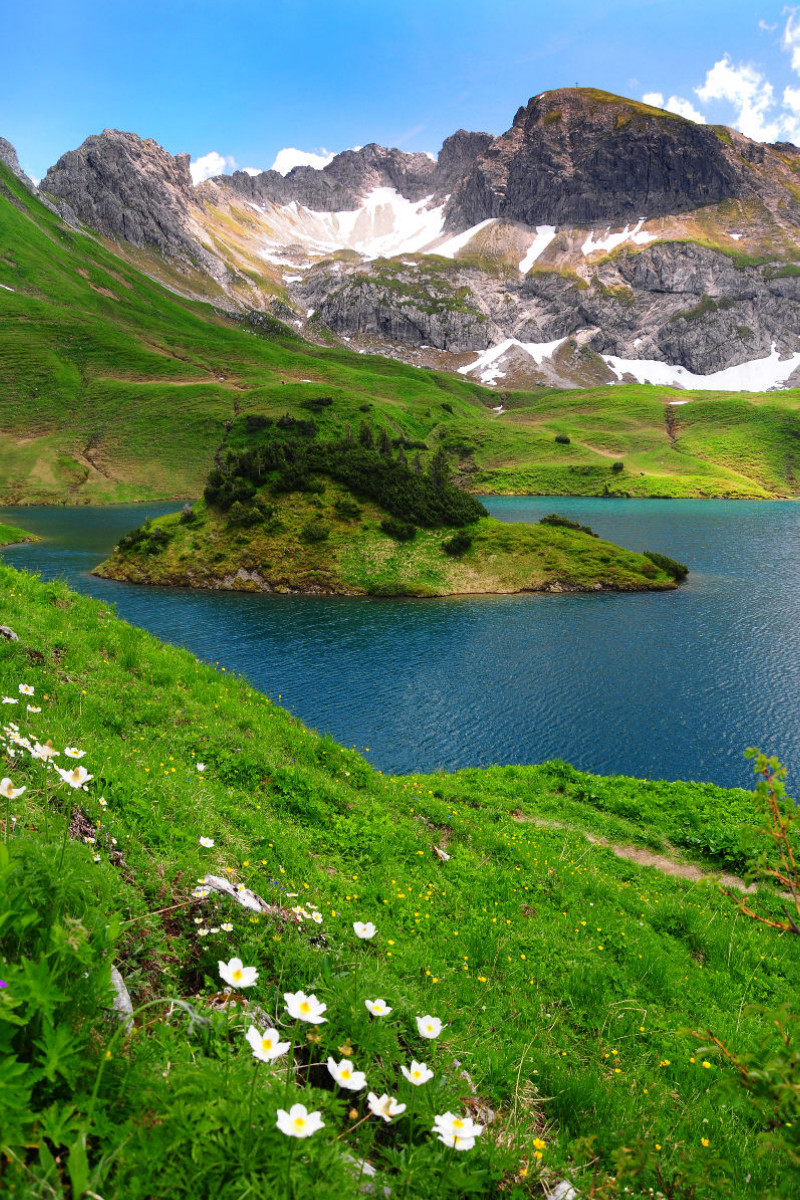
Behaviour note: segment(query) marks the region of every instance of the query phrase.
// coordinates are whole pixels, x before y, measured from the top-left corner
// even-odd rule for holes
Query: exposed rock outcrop
[[[753,192],[745,173],[725,154],[726,146],[712,126],[702,126],[666,112],[591,89],[567,89],[536,96],[517,112],[510,131],[490,143],[459,185],[449,205],[448,222],[456,230],[494,216],[537,224],[583,226],[611,220],[619,222],[680,212]]]
[[[136,134],[107,129],[102,134],[90,137],[77,149],[64,154],[42,179],[41,190],[51,198],[65,200],[85,224],[116,239],[121,239],[139,248],[155,248],[170,257],[202,267],[216,278],[225,273],[218,260],[201,245],[193,221],[195,198],[187,154],[171,155],[152,139],[142,139]]]

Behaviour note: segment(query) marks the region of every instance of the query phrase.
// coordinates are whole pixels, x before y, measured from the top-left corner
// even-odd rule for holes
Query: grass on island
[[[586,841],[582,829],[649,845],[680,843],[710,867],[754,864],[759,853],[758,820],[747,793],[696,785],[592,777],[560,764],[389,779],[357,753],[309,729],[246,683],[117,620],[106,605],[1,566],[2,617],[20,640],[0,643],[0,692],[7,697],[4,775],[25,792],[0,804],[0,1191],[21,1198],[97,1195],[135,1200],[216,1200],[218,1196],[357,1197],[368,1169],[378,1195],[388,1186],[397,1197],[538,1196],[564,1178],[596,1197],[796,1196],[797,1177],[786,1159],[761,1151],[765,1125],[743,1099],[733,1067],[709,1044],[708,1029],[739,1053],[762,1044],[765,1063],[780,1042],[769,1017],[754,1006],[780,1004],[800,986],[795,947],[743,916],[712,884],[691,885],[640,867]],[[434,1115],[450,1111],[487,1126],[469,1150],[456,1154],[430,1134]],[[61,768],[83,767],[90,777],[75,791],[13,742],[52,739]],[[195,893],[208,872],[255,891],[276,908],[258,915],[223,895]],[[276,1112],[297,1102],[322,1115],[325,1127],[299,1143],[276,1128]],[[295,1051],[268,1064],[255,1062],[244,1033],[275,1024]],[[259,970],[258,981],[227,1003],[217,963],[236,957]],[[323,1025],[289,1018],[282,994],[301,990],[327,1006]],[[130,990],[135,1013],[131,1031],[111,1013],[110,964],[114,963]],[[368,1087],[348,1093],[336,1088],[324,1063],[348,1057]],[[407,1109],[389,1123],[370,1115],[365,1092],[394,1096]],[[413,1059],[429,1064],[433,1079],[413,1087],[398,1070]],[[435,1041],[420,1037],[415,1018],[431,1014],[445,1024]],[[353,935],[353,921],[374,922],[378,934],[368,942]],[[393,1011],[373,1018],[363,1002],[379,998]],[[779,904],[761,891],[756,903],[775,913]]]
[[[196,497],[236,415],[251,412],[303,415],[303,402],[323,395],[335,400],[327,421],[340,434],[367,414],[391,435],[448,448],[459,461],[461,482],[472,490],[545,494],[769,497],[798,495],[796,470],[800,417],[800,393],[738,394],[692,392],[637,385],[563,391],[497,392],[454,374],[417,369],[394,360],[308,343],[279,322],[264,318],[260,331],[211,307],[171,293],[118,256],[103,240],[66,228],[0,162],[0,502],[5,503],[101,503]],[[668,411],[667,400],[677,397],[693,402]],[[498,416],[491,410],[500,397],[507,411]],[[570,445],[555,443],[556,434],[570,437]]]
[[[0,523],[0,547],[8,546],[20,542],[40,540],[36,536],[18,527]]]

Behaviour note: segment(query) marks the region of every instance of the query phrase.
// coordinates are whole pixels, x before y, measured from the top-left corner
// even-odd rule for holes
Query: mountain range
[[[336,155],[326,166],[217,176],[194,187],[188,154],[170,155],[154,140],[107,129],[61,157],[42,179],[37,192],[65,222],[94,231],[137,267],[184,295],[228,310],[265,311],[319,342],[398,357],[416,365],[453,370],[500,390],[539,384],[585,386],[626,380],[713,389],[789,387],[800,380],[800,149],[790,143],[760,144],[727,127],[698,125],[680,116],[605,92],[575,88],[539,94],[518,110],[506,134],[459,131],[446,139],[436,159],[372,144]],[[0,139],[0,158],[31,188],[9,143]]]

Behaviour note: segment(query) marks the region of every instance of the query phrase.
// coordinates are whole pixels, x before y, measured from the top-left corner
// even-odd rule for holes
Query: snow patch
[[[329,255],[343,249],[354,250],[366,258],[391,257],[424,251],[443,237],[444,204],[430,209],[430,196],[415,202],[408,201],[393,188],[381,187],[372,190],[357,210],[332,212],[317,212],[293,201],[287,205],[276,206],[268,212],[269,234],[260,253],[270,261],[288,245],[299,245],[307,255]]]
[[[584,256],[600,251],[609,252],[627,241],[631,241],[638,245],[643,245],[652,241],[657,240],[656,236],[642,231],[647,218],[641,218],[632,230],[628,224],[624,230],[618,233],[611,233],[611,228],[607,227],[605,236],[595,241],[593,232],[590,233],[581,248]]]
[[[464,375],[479,371],[481,382],[491,384],[499,378],[504,378],[506,373],[499,369],[502,359],[513,347],[517,347],[529,355],[537,365],[541,365],[545,358],[550,358],[557,349],[567,338],[562,338],[546,343],[524,343],[512,337],[481,353],[474,363],[458,368],[458,372]]]
[[[452,259],[456,253],[469,243],[478,232],[491,225],[496,223],[497,218],[490,218],[482,221],[460,234],[451,237],[433,249],[426,252]]]
[[[315,308],[308,308],[307,311],[307,319],[312,317],[316,311]]]
[[[741,234],[734,234],[732,233],[728,235],[732,238],[730,239],[737,241],[737,243],[741,239],[743,235]]]
[[[556,227],[547,225],[536,227],[536,235],[523,259],[519,263],[519,270],[525,276],[536,261],[556,236]]]
[[[774,342],[769,356],[753,360],[706,375],[696,374],[679,365],[673,365],[655,360],[628,360],[612,355],[601,355],[620,382],[626,374],[632,375],[638,382],[666,386],[685,387],[700,390],[765,391],[783,385],[800,364],[800,352],[796,352],[787,359],[781,361]]]
[[[283,280],[288,283],[302,281],[303,277],[302,275],[295,275],[283,274]]]
[[[1,288],[10,292],[14,292],[16,290],[8,286],[0,284],[0,288]]]

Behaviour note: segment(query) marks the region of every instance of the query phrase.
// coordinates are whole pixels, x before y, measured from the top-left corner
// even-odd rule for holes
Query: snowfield
[[[549,358],[567,338],[563,338],[547,343],[524,343],[513,338],[509,338],[480,354],[474,363],[458,368],[458,372],[465,375],[479,372],[480,381],[487,384],[493,383],[499,378],[505,378],[505,373],[500,368],[504,357],[512,348],[517,347],[531,357],[537,365],[541,365],[545,358]]]
[[[602,355],[603,359],[620,381],[627,375],[633,376],[638,382],[700,390],[763,391],[782,386],[800,365],[800,351],[781,361],[774,342],[769,356],[753,360],[706,375],[696,374],[679,365],[672,365],[655,360],[624,359],[610,355]]]

